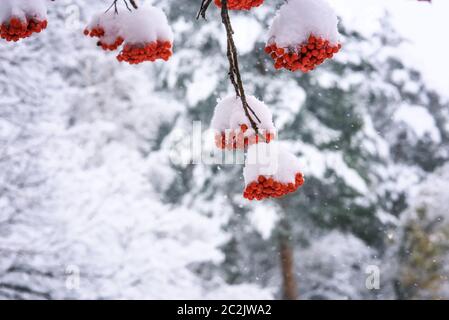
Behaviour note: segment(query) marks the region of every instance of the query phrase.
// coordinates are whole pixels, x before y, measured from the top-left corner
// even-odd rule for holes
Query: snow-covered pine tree
[[[398,299],[447,299],[449,292],[448,277],[449,273],[448,266],[449,233],[448,200],[447,182],[449,178],[448,164],[436,170],[419,186],[414,191],[410,207],[401,218],[398,230],[391,239],[393,244],[388,252],[387,257],[395,257],[395,261],[388,279],[393,282],[393,288]]]
[[[170,141],[183,110],[182,105],[159,89],[164,81],[156,76],[164,70],[161,65],[144,67],[139,70],[118,63],[113,55],[106,55],[93,45],[91,40],[83,36],[83,29],[92,15],[106,9],[108,2],[72,1],[56,2],[49,12],[50,25],[44,33],[16,44],[4,43],[0,47],[2,59],[2,80],[6,85],[3,94],[2,120],[6,125],[10,119],[17,128],[8,124],[8,131],[2,132],[2,146],[6,146],[1,176],[22,185],[14,187],[27,192],[25,198],[15,192],[2,193],[4,208],[21,210],[25,226],[18,223],[9,223],[9,212],[2,211],[2,261],[0,272],[0,294],[6,298],[183,298],[272,298],[270,291],[251,284],[229,285],[216,275],[205,279],[196,275],[197,265],[208,262],[218,264],[224,259],[219,247],[228,238],[220,228],[220,218],[183,206],[174,207],[164,201],[178,175],[170,163]],[[6,157],[10,152],[21,161],[30,161],[32,167],[18,164]],[[26,152],[39,151],[27,158],[15,150]],[[40,164],[32,176],[26,170]],[[30,139],[18,139],[16,131]],[[16,204],[9,202],[13,194],[18,200]],[[19,108],[13,108],[17,101],[23,101]],[[37,251],[23,256],[30,248]],[[35,149],[24,149],[28,144]],[[121,4],[118,10],[127,10]],[[34,202],[25,206],[25,200]],[[19,130],[25,123],[26,130]],[[45,188],[38,183],[45,182]],[[31,224],[36,219],[38,224]]]
[[[52,195],[48,183],[48,177],[43,167],[43,159],[42,148],[51,136],[48,127],[53,120],[49,106],[45,103],[55,91],[55,78],[47,74],[46,66],[39,58],[40,42],[30,42],[17,46],[5,47],[2,42],[0,49],[0,169],[0,299],[5,298],[50,298],[55,278],[60,272],[58,264],[55,260],[55,249],[51,243],[59,240],[56,235],[53,236],[54,229],[53,220],[49,217],[44,202]],[[21,56],[26,52],[26,57]]]

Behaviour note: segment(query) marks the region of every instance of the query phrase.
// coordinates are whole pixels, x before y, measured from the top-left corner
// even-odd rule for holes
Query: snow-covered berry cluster
[[[254,7],[257,7],[263,4],[264,0],[228,0],[228,8],[231,10],[249,10]],[[223,1],[219,0],[214,0],[215,4],[219,7],[221,7]]]
[[[268,198],[278,198],[295,191],[304,184],[304,177],[300,170],[299,161],[295,155],[280,146],[280,142],[275,140],[276,136],[271,113],[265,104],[253,97],[247,98],[249,108],[245,108],[240,97],[230,96],[220,101],[216,107],[211,126],[215,131],[215,144],[219,149],[234,150],[238,149],[246,151],[246,159],[244,171],[245,185],[243,196],[249,200],[260,200]],[[341,48],[338,31],[338,20],[335,13],[325,0],[287,0],[278,11],[271,26],[265,51],[275,61],[274,65],[276,69],[284,68],[291,71],[309,72],[326,60],[332,58]],[[228,8],[238,10],[248,10],[253,7],[261,5],[264,1],[250,0],[243,1],[233,0],[228,0]],[[261,161],[259,155],[269,155],[267,161]],[[222,5],[222,0],[214,0],[217,7]],[[230,59],[231,67],[234,62]]]
[[[169,41],[156,41],[142,46],[126,44],[123,49],[117,57],[118,61],[122,62],[123,61],[127,62],[131,64],[138,64],[145,61],[150,61],[152,62],[159,59],[166,61],[171,57],[172,53],[172,43]]]
[[[13,41],[15,42],[21,39],[29,37],[34,33],[38,33],[47,27],[47,9],[45,0],[35,0],[31,1],[21,0],[2,0],[0,7],[0,38],[4,39],[7,41]]]
[[[243,195],[247,200],[260,200],[268,198],[278,198],[294,192],[304,184],[304,177],[300,170],[299,159],[294,155],[276,142],[269,145],[263,143],[249,148],[244,170],[245,185],[246,185]]]
[[[248,126],[246,124],[242,124],[238,130],[226,130],[226,132],[217,132],[215,135],[215,142],[216,146],[220,149],[226,149],[230,150],[235,149],[244,149],[251,145],[259,143],[260,140],[264,141],[267,143],[269,143],[276,138],[274,132],[264,132],[266,130],[261,130],[264,131],[258,133],[263,136],[259,139],[259,135],[252,134],[248,137],[246,134],[248,130]]]
[[[224,150],[241,150],[246,152],[246,158],[244,171],[245,183],[244,198],[251,200],[261,200],[267,198],[277,198],[296,191],[304,182],[303,176],[299,168],[299,161],[296,156],[282,148],[276,138],[276,130],[272,118],[272,114],[265,104],[253,96],[246,97],[247,102],[252,111],[251,118],[256,119],[258,134],[253,129],[243,107],[241,99],[234,94],[218,101],[211,123],[211,127],[215,133],[215,143],[218,148]]]
[[[160,59],[166,61],[172,56],[173,40],[173,33],[169,25],[166,17],[162,10],[149,5],[142,5],[138,9],[130,11],[124,11],[117,13],[112,10],[96,15],[91,22],[86,28],[84,32],[85,36],[95,37],[99,39],[97,43],[102,49],[112,51],[116,50],[123,45],[123,46],[117,57],[118,61],[133,64],[138,64],[147,61],[153,61]]]
[[[97,43],[97,45],[101,47],[102,49],[107,51],[108,50],[113,51],[115,50],[123,44],[124,40],[123,38],[117,35],[116,35],[114,39],[110,39],[113,41],[108,41],[106,37],[106,33],[104,29],[100,26],[99,25],[89,30],[87,27],[84,31],[84,34],[87,36],[100,38],[100,39]]]
[[[284,68],[293,72],[299,70],[305,73],[312,70],[317,66],[323,63],[326,59],[330,59],[336,53],[340,50],[341,46],[340,44],[332,46],[329,41],[313,35],[310,35],[308,40],[303,44],[295,48],[293,47],[283,48],[277,47],[276,43],[268,44],[265,49],[265,52],[269,54],[275,62],[274,67],[277,69]]]
[[[269,37],[265,50],[272,58],[275,62],[274,66],[277,69],[283,68],[293,71],[299,70],[303,72],[307,72],[312,70],[326,60],[332,58],[334,54],[340,50],[341,45],[338,41],[338,20],[335,13],[325,0],[289,0],[279,10],[270,28]]]
[[[250,110],[250,114],[257,123],[259,134],[258,136],[252,127],[246,115],[240,98],[232,95],[219,101],[215,109],[211,124],[211,128],[215,131],[215,142],[217,147],[221,149],[244,149],[251,145],[261,142],[269,142],[275,139],[275,128],[272,119],[272,113],[266,105],[253,96],[248,96],[247,100]]]
[[[246,186],[244,193],[244,198],[251,200],[261,200],[267,198],[278,198],[288,194],[296,191],[300,187],[304,184],[304,179],[302,173],[297,173],[295,177],[295,182],[283,183],[275,180],[271,177],[262,175],[258,177],[256,181],[251,182],[250,184]]]

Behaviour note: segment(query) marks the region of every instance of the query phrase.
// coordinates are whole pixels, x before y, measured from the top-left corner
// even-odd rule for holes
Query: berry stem
[[[207,10],[210,5],[212,1],[213,0],[202,0],[201,6],[199,11],[198,12],[196,19],[199,19],[200,17],[201,16],[204,20],[208,20],[206,18],[206,14]]]
[[[228,4],[228,0],[222,0],[221,3],[222,4],[221,11],[222,22],[225,26],[227,37],[227,55],[229,63],[229,75],[231,82],[235,88],[236,94],[241,99],[243,108],[246,116],[250,123],[257,136],[260,132],[256,123],[250,114],[250,110],[254,116],[260,124],[260,120],[255,113],[248,104],[247,101],[243,84],[241,77],[239,66],[238,55],[237,51],[233,37],[233,31],[229,15]]]
[[[249,105],[247,101],[243,84],[239,67],[238,55],[233,36],[234,33],[229,15],[228,4],[228,0],[221,0],[221,16],[222,22],[225,27],[227,38],[227,56],[229,63],[229,77],[231,82],[234,87],[236,94],[241,100],[245,115],[248,119],[252,128],[257,136],[259,136],[259,130],[256,122],[251,115],[252,114],[257,121],[261,123],[260,119],[255,112]],[[202,0],[200,9],[197,15],[198,20],[200,16],[206,19],[206,12],[212,1],[213,0]],[[262,140],[266,140],[264,136],[260,135]]]
[[[132,10],[130,6],[131,5],[134,9],[138,9],[138,4],[137,6],[136,0],[124,0],[123,1],[127,9],[130,11]],[[118,9],[117,4],[119,0],[114,0],[110,6],[106,11],[107,12],[112,8],[114,8],[114,11],[117,15],[118,13]],[[129,1],[129,3],[127,2]]]

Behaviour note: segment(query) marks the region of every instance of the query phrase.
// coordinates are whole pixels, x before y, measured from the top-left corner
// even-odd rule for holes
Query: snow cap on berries
[[[257,180],[258,176],[262,175],[272,177],[277,181],[284,183],[295,183],[295,175],[301,171],[301,166],[298,158],[278,142],[274,141],[271,143],[261,143],[249,147],[244,170],[245,185]]]
[[[112,10],[107,11],[99,13],[93,16],[90,22],[87,26],[85,33],[90,32],[89,36],[101,38],[104,43],[113,43],[120,34],[120,16]]]
[[[146,61],[154,61],[158,59],[168,60],[172,56],[173,37],[173,33],[168,23],[168,21],[163,11],[148,4],[144,4],[137,9],[128,11],[124,10],[118,13],[112,10],[95,16],[84,32],[86,36],[97,37],[100,39],[98,43],[104,50],[115,50],[123,44],[123,47],[117,58],[121,62],[123,61],[132,64],[137,64]]]
[[[142,4],[139,9],[128,12],[122,16],[120,35],[125,39],[125,43],[130,44],[146,44],[158,41],[164,41],[173,42],[173,32],[169,24],[165,13],[160,9],[147,4]]]
[[[2,4],[0,6],[0,37],[8,41],[17,41],[30,36],[34,33],[39,33],[47,27],[47,9],[45,0],[35,0],[31,1],[25,0],[2,0]]]
[[[291,153],[279,144],[279,142],[273,142],[271,143],[260,143],[249,147],[246,160],[243,175],[244,173],[245,184],[244,197],[250,200],[261,200],[267,198],[278,198],[290,193],[294,192],[303,185],[304,181],[299,162],[296,156]]]
[[[338,19],[335,12],[325,0],[288,0],[278,11],[274,19],[269,32],[269,38],[268,43],[275,42],[278,47],[283,47],[296,46],[307,41],[310,35],[313,35],[329,41],[333,45],[337,45],[339,36],[338,29]]]
[[[247,96],[247,102],[250,109],[249,113],[256,124],[259,132],[258,136],[252,127],[250,121],[245,113],[241,99],[235,95],[231,95],[218,101],[211,124],[211,128],[215,130],[215,138],[216,146],[221,149],[244,149],[250,145],[259,143],[259,141],[264,141],[269,142],[274,139],[276,134],[274,125],[272,119],[272,113],[264,103],[252,96]]]
[[[277,141],[269,144],[265,143],[262,143],[249,147],[248,150],[243,173],[245,181],[245,185],[257,180],[260,175],[269,176],[274,176],[278,173],[279,169],[279,159],[280,145]]]
[[[117,13],[113,10],[95,15],[86,29],[87,31],[96,30],[104,30],[104,35],[99,35],[102,41],[109,43],[114,42],[117,37],[123,38],[126,44],[146,44],[158,41],[166,41],[173,42],[173,33],[168,23],[167,17],[162,10],[147,4],[143,4],[137,9],[132,11],[124,10]]]
[[[233,130],[238,129],[244,124],[251,130],[251,125],[248,118],[246,117],[241,99],[234,94],[232,94],[218,101],[211,123],[211,128],[218,131],[222,132],[229,129]],[[265,104],[253,96],[247,96],[246,98],[249,106],[254,112],[260,120],[260,124],[259,122],[251,111],[250,112],[251,117],[253,118],[260,130],[265,130],[270,132],[275,131],[275,127],[273,123],[271,111]]]
[[[314,69],[328,59],[332,58],[341,49],[341,45],[338,41],[337,16],[330,7],[324,0],[291,0],[284,4],[278,12],[270,29],[270,33],[268,42],[265,48],[265,52],[270,55],[274,62],[275,69],[279,69],[284,68],[292,72],[300,70],[305,73]]]
[[[19,19],[22,21],[26,21],[27,18],[31,18],[42,21],[47,19],[47,11],[46,0],[31,0],[33,1],[25,0],[2,0],[2,4],[0,6],[0,23],[6,22],[14,17]]]

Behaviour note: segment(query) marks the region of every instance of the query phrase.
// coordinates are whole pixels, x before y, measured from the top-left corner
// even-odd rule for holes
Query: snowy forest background
[[[207,130],[217,98],[233,92],[228,82],[224,32],[216,8],[210,7],[208,22],[194,20],[200,0],[151,1],[166,11],[175,33],[175,53],[169,62],[131,66],[117,63],[114,55],[102,52],[81,32],[92,14],[105,9],[111,1],[59,0],[49,5],[49,27],[45,32],[15,44],[0,41],[0,299],[51,299],[74,298],[103,299],[281,299],[285,297],[285,262],[280,257],[294,257],[294,282],[300,299],[449,299],[449,99],[449,63],[443,60],[448,47],[438,41],[445,37],[434,26],[449,23],[442,18],[449,8],[445,0],[428,3],[403,0],[386,1],[330,0],[340,16],[343,49],[334,59],[308,74],[275,72],[269,57],[263,52],[267,27],[282,1],[270,0],[250,13],[231,12],[246,88],[272,108],[281,137],[302,160],[306,183],[301,190],[279,201],[249,202],[242,198],[243,181],[241,165],[187,165],[173,160],[179,152],[188,157],[192,121],[200,120]],[[366,288],[367,271],[374,266],[380,273],[380,289]],[[214,143],[205,141],[206,149]]]

